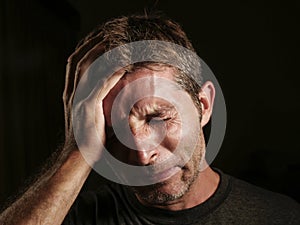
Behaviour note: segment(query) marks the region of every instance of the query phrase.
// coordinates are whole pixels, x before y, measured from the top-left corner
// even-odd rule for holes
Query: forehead
[[[112,106],[116,98],[121,91],[122,93],[122,99],[121,103],[119,107],[120,113],[122,110],[122,105],[138,94],[142,93],[146,93],[150,96],[154,96],[157,91],[161,91],[161,78],[169,80],[174,82],[174,76],[176,73],[176,69],[171,67],[163,66],[164,67],[158,66],[160,67],[148,68],[139,68],[135,70],[124,75],[119,81],[111,90],[105,98],[104,101],[104,112],[107,119],[109,120]],[[134,81],[138,82],[138,85],[134,85],[134,89],[130,84],[134,83]],[[157,103],[161,101],[155,101]],[[149,98],[148,101],[149,104]]]
[[[129,96],[135,94],[137,93],[135,92],[143,92],[147,91],[150,93],[154,93],[158,87],[161,80],[160,78],[169,79],[167,80],[174,81],[174,76],[176,73],[176,69],[171,67],[163,66],[156,67],[158,66],[156,66],[152,68],[139,68],[131,72],[126,73],[119,81],[111,90],[108,94],[106,98],[106,103],[111,103],[121,90],[126,94]],[[140,79],[139,85],[133,90],[132,88],[127,88],[125,87],[134,81],[138,81],[136,80]],[[145,78],[147,79],[142,79],[141,78]]]
[[[126,84],[136,80],[137,79],[146,77],[150,78],[150,77],[154,79],[152,80],[156,80],[156,77],[165,78],[165,79],[174,80],[174,76],[176,72],[176,69],[172,67],[164,66],[152,66],[148,68],[148,67],[137,68],[132,71],[134,72],[130,72],[128,73],[120,80],[123,85],[127,85]]]

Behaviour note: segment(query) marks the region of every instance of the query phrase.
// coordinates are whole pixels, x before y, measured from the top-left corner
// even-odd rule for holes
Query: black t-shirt
[[[175,225],[192,224],[196,225],[209,224],[219,225],[226,224],[250,225],[254,224],[273,225],[280,224],[285,225],[289,224],[300,225],[300,206],[297,202],[286,196],[265,190],[225,174],[218,170],[220,177],[220,182],[218,188],[212,196],[202,204],[189,209],[178,211],[171,211],[142,205],[128,188],[117,184],[108,184],[101,186],[99,191],[82,193],[77,199],[70,210],[63,223],[65,225],[94,225],[98,224],[105,225],[121,224],[136,225]]]

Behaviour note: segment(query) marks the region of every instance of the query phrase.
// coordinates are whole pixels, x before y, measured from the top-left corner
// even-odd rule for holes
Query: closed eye
[[[164,118],[160,117],[147,117],[146,122],[149,123],[159,123],[167,121],[171,119],[171,117]]]

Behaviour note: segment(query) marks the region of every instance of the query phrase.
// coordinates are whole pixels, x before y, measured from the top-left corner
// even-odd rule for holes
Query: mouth
[[[149,179],[157,182],[161,182],[166,180],[168,179],[177,173],[181,170],[181,167],[175,166],[177,167],[174,167],[170,168],[158,173],[151,174],[149,177]]]

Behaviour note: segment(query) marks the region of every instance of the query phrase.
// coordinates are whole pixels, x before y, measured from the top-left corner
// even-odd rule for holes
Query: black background
[[[160,10],[181,24],[190,38],[199,55],[210,67],[216,76],[222,88],[227,108],[227,131],[222,148],[213,165],[230,174],[271,190],[286,194],[300,201],[299,189],[300,165],[300,122],[299,115],[300,109],[299,80],[299,1],[212,1],[178,1],[162,0],[157,2],[140,0],[130,1],[36,0],[19,1],[15,0],[1,0],[0,11],[0,39],[1,46],[0,57],[0,205],[10,196],[14,195],[23,184],[42,167],[46,160],[63,140],[64,129],[62,95],[64,83],[65,67],[67,58],[73,51],[77,42],[96,25],[109,18],[134,12],[143,12],[144,8]]]

